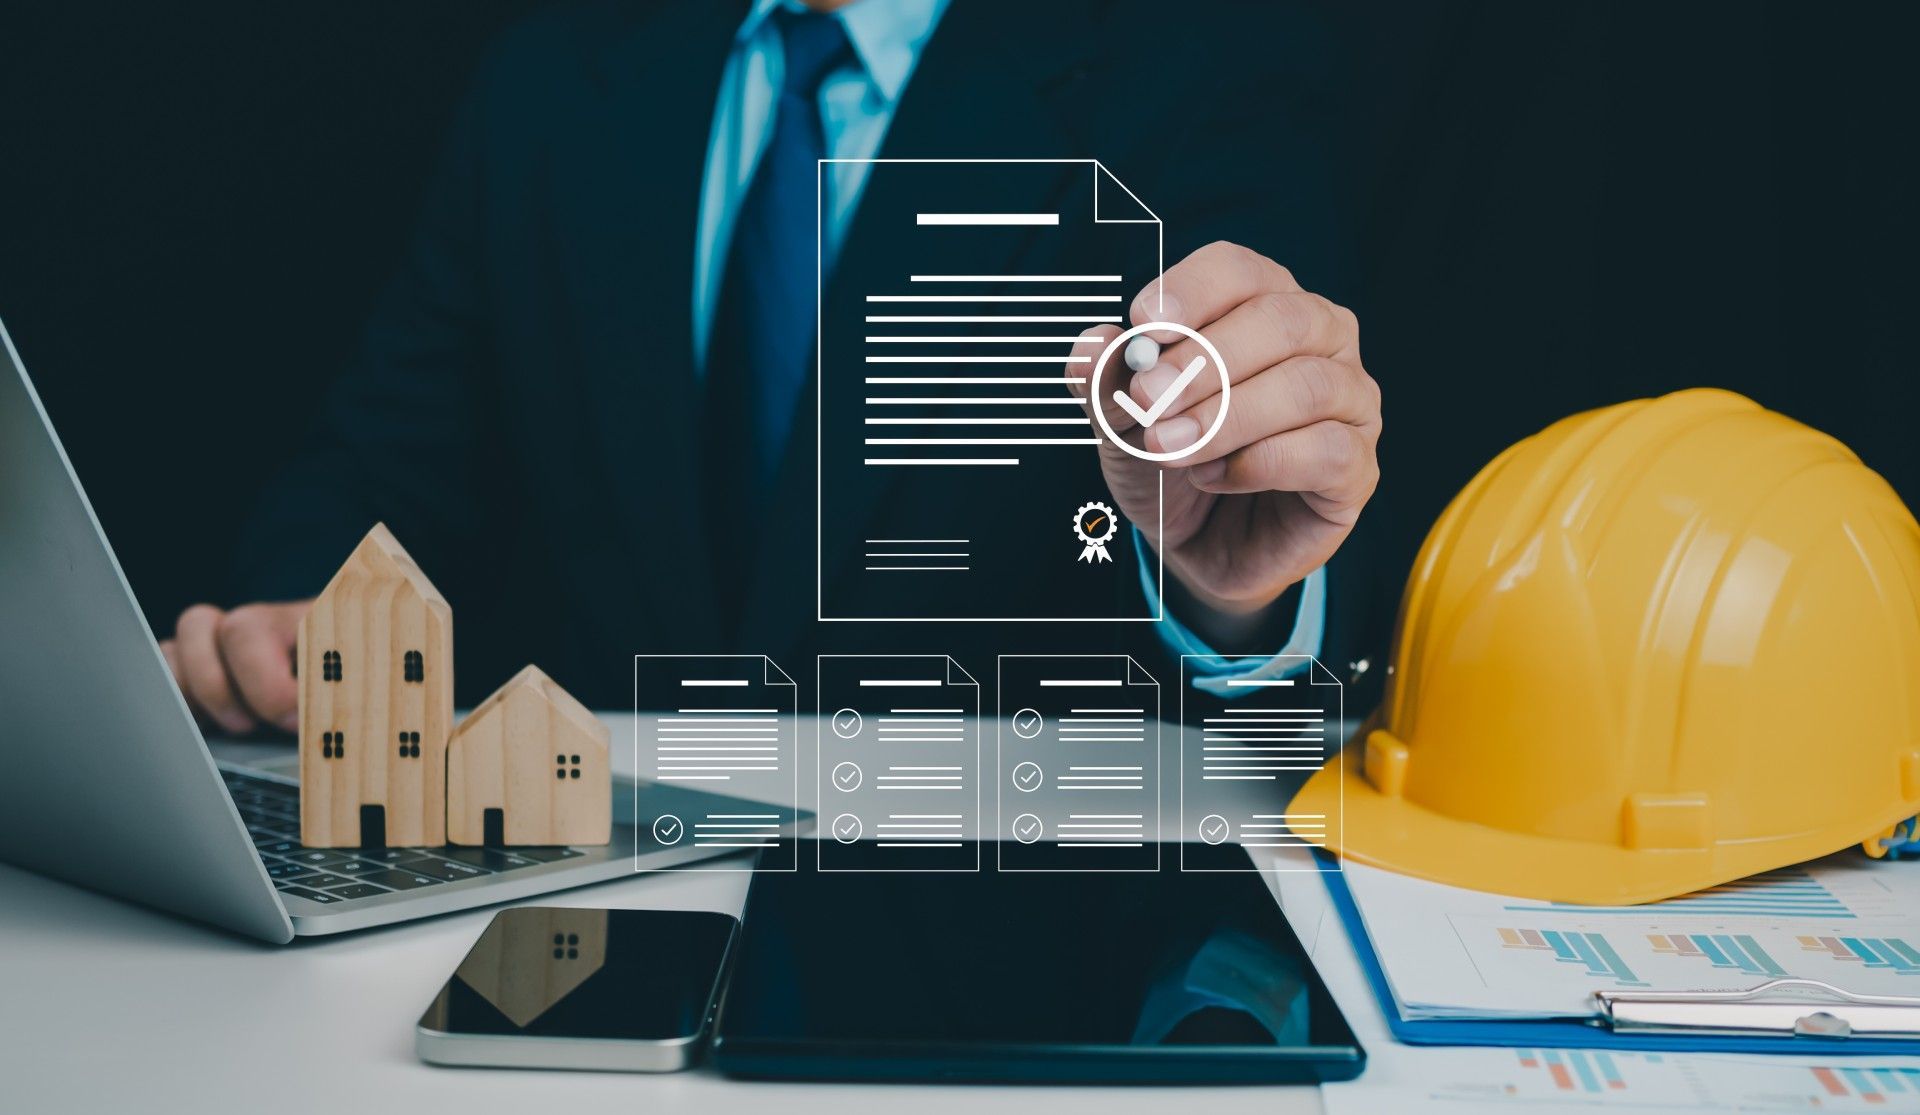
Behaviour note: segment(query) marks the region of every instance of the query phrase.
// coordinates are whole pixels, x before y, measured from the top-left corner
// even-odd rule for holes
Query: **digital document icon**
[[[1191,871],[1339,869],[1337,859],[1314,855],[1340,833],[1341,816],[1337,805],[1331,813],[1296,813],[1289,804],[1302,782],[1337,757],[1343,734],[1343,688],[1338,678],[1310,655],[1277,655],[1255,673],[1210,684],[1223,698],[1193,688],[1193,678],[1226,661],[1216,656],[1184,655],[1181,661],[1181,714],[1179,806],[1181,870]]]
[[[1001,871],[1154,871],[1159,868],[1161,762],[1160,690],[1158,682],[1127,655],[1050,656],[1007,655],[998,659],[998,866]]]
[[[856,291],[827,284],[819,298],[817,389],[817,615],[820,620],[1156,621],[1155,595],[1115,591],[1135,571],[1109,551],[1114,521],[1090,527],[1078,549],[1087,564],[1038,593],[1010,594],[1007,586],[1032,579],[1035,542],[1060,538],[1066,514],[1105,486],[1085,387],[1104,335],[1097,327],[1127,328],[1131,301],[1161,275],[1160,218],[1096,160],[826,160],[821,163],[822,200],[830,202],[854,165],[864,170],[859,220],[884,246],[873,286]],[[1159,487],[1130,514],[1144,528],[1160,519]],[[1160,582],[1164,563],[1150,552],[1151,574]]]
[[[817,791],[831,839],[815,841],[819,871],[977,871],[979,866],[979,685],[958,663],[943,655],[828,656],[817,659],[818,707],[837,711],[818,720]]]
[[[636,857],[649,847],[687,845],[714,853],[714,857],[686,864],[680,870],[797,870],[796,845],[784,839],[796,832],[798,799],[797,686],[769,657],[758,655],[635,656],[635,769],[643,778],[635,793]],[[671,811],[649,808],[645,782],[693,792],[673,797]],[[757,852],[753,859],[720,853]]]

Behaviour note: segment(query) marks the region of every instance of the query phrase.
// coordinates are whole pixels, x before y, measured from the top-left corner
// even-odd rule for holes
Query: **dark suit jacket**
[[[367,327],[361,357],[331,395],[308,453],[271,489],[242,549],[242,579],[256,598],[311,596],[374,520],[385,520],[456,606],[461,700],[472,701],[531,659],[597,707],[629,702],[633,653],[765,652],[807,684],[814,653],[943,652],[982,678],[999,652],[1128,652],[1157,673],[1171,702],[1178,673],[1149,624],[822,624],[815,622],[812,424],[804,413],[769,513],[742,536],[763,558],[745,584],[719,583],[708,520],[700,473],[699,382],[692,369],[690,299],[698,195],[717,81],[745,4],[718,0],[604,0],[551,10],[514,29],[491,51],[459,116],[405,262]],[[881,151],[882,157],[1099,158],[1162,217],[1169,263],[1214,238],[1244,243],[1288,264],[1308,287],[1340,300],[1351,276],[1342,145],[1345,84],[1337,38],[1305,9],[1281,2],[1182,5],[1174,34],[1164,5],[1126,0],[955,0],[920,60]],[[1323,659],[1336,668],[1378,649],[1390,605],[1368,564],[1364,529],[1331,566],[1332,607]],[[895,246],[864,223],[857,215],[825,298],[832,304],[903,270]],[[914,521],[881,484],[862,497],[874,524]],[[1062,529],[1060,508],[1008,508],[1008,529]],[[1076,569],[1065,563],[1006,590],[1034,602]],[[825,553],[828,583],[856,554]]]

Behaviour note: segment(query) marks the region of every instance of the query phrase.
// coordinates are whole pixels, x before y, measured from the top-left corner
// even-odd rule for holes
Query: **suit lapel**
[[[885,159],[1042,159],[1087,157],[1080,131],[1056,88],[1075,81],[1090,37],[1082,33],[1096,5],[1087,0],[1021,6],[1009,0],[972,0],[952,5],[927,46],[899,104],[879,157]],[[742,633],[743,646],[778,654],[801,644],[816,617],[818,570],[830,578],[847,561],[892,480],[892,470],[865,468],[823,476],[822,482],[839,485],[851,513],[821,532],[819,548],[810,545],[816,532],[816,366],[784,467],[769,522]],[[869,214],[890,212],[885,177],[877,174],[870,179],[823,300],[825,321],[860,320],[865,295],[894,285],[914,268],[902,244]],[[987,211],[1040,208],[1048,198],[1034,195],[1034,178],[1021,175],[996,196],[969,196],[968,205]],[[1012,262],[1004,244],[965,264],[981,273],[996,273]],[[1087,169],[1062,164],[1045,189],[1054,196]]]
[[[700,392],[692,370],[691,285],[700,188],[717,84],[745,2],[673,0],[644,17],[625,5],[612,9],[584,47],[593,94],[580,120],[555,122],[552,217],[566,290],[559,302],[573,314],[578,360],[591,403],[585,433],[596,440],[614,505],[607,510],[612,529],[597,539],[584,534],[577,544],[606,547],[622,577],[645,582],[654,617],[681,630],[702,631],[701,620],[714,614],[717,588],[709,572],[698,482]],[[640,570],[622,556],[644,554]]]

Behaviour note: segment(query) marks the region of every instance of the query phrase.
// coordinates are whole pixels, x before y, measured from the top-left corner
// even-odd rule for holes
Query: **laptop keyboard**
[[[333,904],[508,872],[583,855],[576,849],[561,847],[470,848],[464,847],[353,849],[314,849],[299,844],[298,787],[239,772],[220,772],[277,890],[317,903]]]

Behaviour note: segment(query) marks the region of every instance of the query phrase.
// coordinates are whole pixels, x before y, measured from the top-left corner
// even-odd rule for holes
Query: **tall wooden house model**
[[[452,613],[449,605],[384,525],[376,525],[322,592],[299,625],[297,650],[301,784],[301,843],[310,847],[435,846],[446,841],[446,745],[453,721]]]

